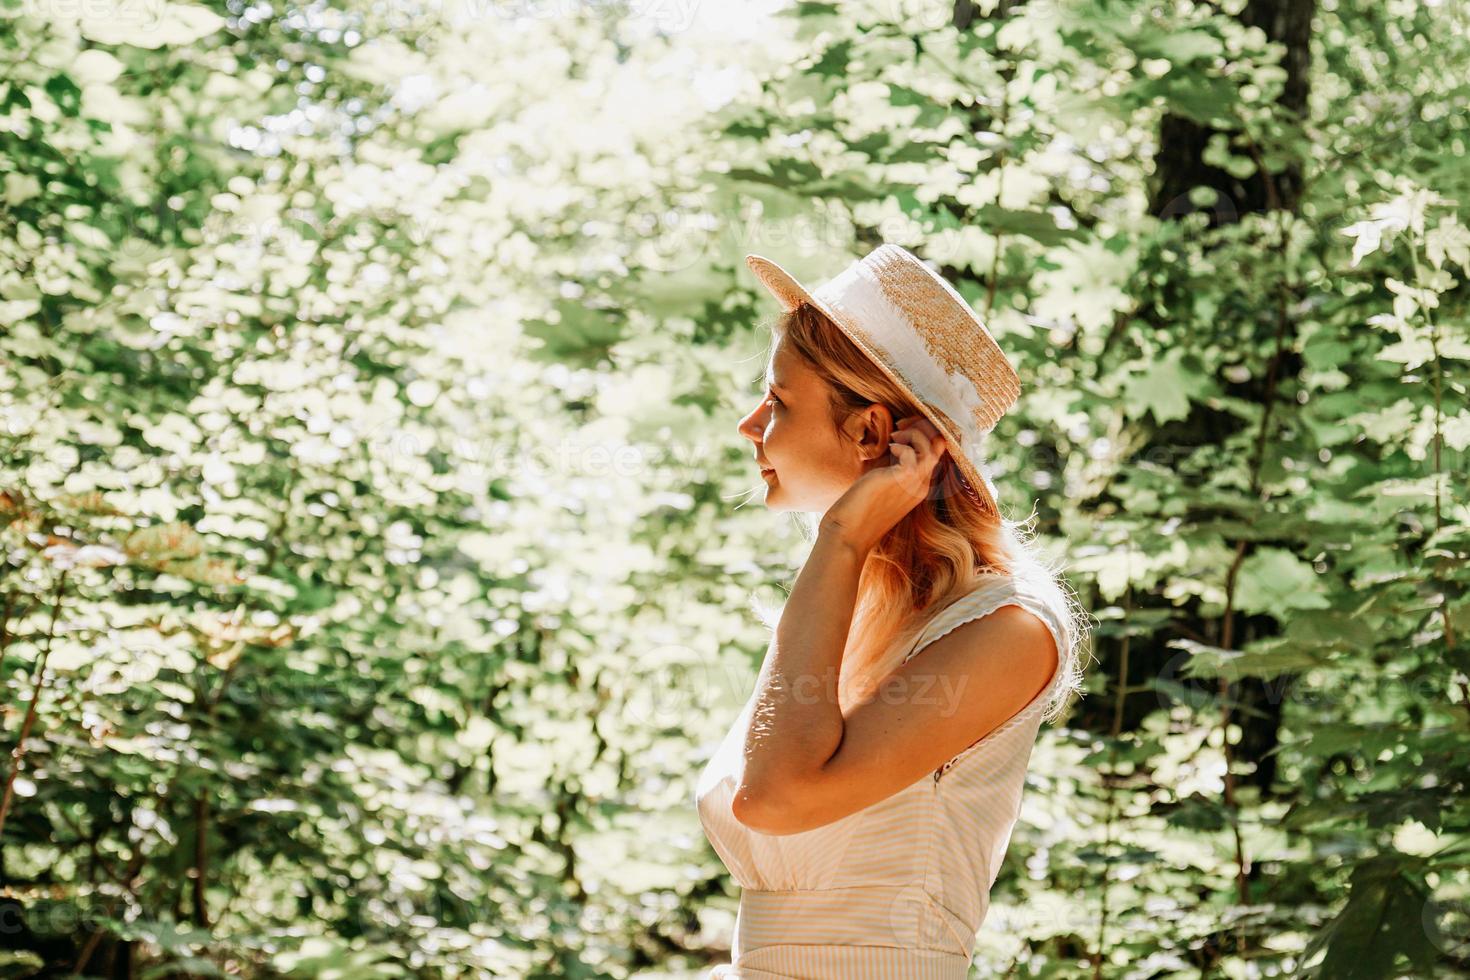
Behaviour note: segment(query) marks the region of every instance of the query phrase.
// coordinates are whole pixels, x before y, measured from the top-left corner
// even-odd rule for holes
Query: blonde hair
[[[1083,673],[1076,660],[1090,621],[1067,586],[1059,564],[1047,560],[1033,538],[1034,509],[1025,521],[1013,521],[985,510],[950,457],[940,461],[937,492],[916,506],[870,552],[860,574],[857,597],[839,676],[839,698],[843,707],[865,696],[898,665],[933,616],[980,585],[982,576],[997,574],[1025,580],[1058,616],[1067,640],[1060,651],[1059,681],[1047,702],[1044,717],[1053,721],[1080,687]],[[887,407],[895,419],[921,413],[917,402],[889,378],[821,311],[806,303],[780,315],[771,327],[773,348],[778,337],[831,388],[831,419],[837,428],[854,413],[876,403]],[[797,518],[808,541],[817,535],[821,514],[800,514]],[[756,612],[772,631],[780,611],[756,604]]]

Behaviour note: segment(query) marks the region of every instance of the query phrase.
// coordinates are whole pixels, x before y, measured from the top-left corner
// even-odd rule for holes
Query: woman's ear
[[[857,446],[860,464],[886,457],[891,438],[896,429],[891,412],[882,404],[874,403],[850,416],[848,422],[850,433]]]

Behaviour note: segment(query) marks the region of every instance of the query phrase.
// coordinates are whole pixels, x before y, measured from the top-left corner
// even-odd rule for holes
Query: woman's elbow
[[[780,836],[800,832],[799,817],[793,805],[794,795],[788,792],[774,792],[741,786],[734,793],[731,805],[732,814],[737,821],[748,829],[771,836]]]

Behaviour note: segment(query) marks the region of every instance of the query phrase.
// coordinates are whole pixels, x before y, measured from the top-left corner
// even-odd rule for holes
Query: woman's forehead
[[[766,371],[767,380],[785,387],[792,387],[800,384],[804,378],[813,373],[796,352],[779,341],[767,366]]]

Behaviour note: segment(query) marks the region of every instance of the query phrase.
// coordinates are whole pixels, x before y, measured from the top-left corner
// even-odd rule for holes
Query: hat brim
[[[798,280],[773,260],[754,254],[749,254],[744,258],[747,264],[757,278],[781,304],[785,312],[796,309],[803,301],[815,306],[821,306]]]
[[[851,341],[886,375],[913,394],[903,379],[895,377],[893,371],[869,349],[867,342],[853,332],[836,311],[815,296],[778,263],[758,254],[746,254],[746,264],[761,283],[779,302],[784,312],[791,312],[804,303],[816,308],[836,324]],[[992,490],[990,480],[981,472],[976,464],[961,452],[950,452],[964,481],[975,492],[984,508],[999,517],[1000,511],[996,493]],[[951,426],[941,418],[921,399],[914,395],[913,400],[945,439],[949,447],[958,447],[961,441]]]

